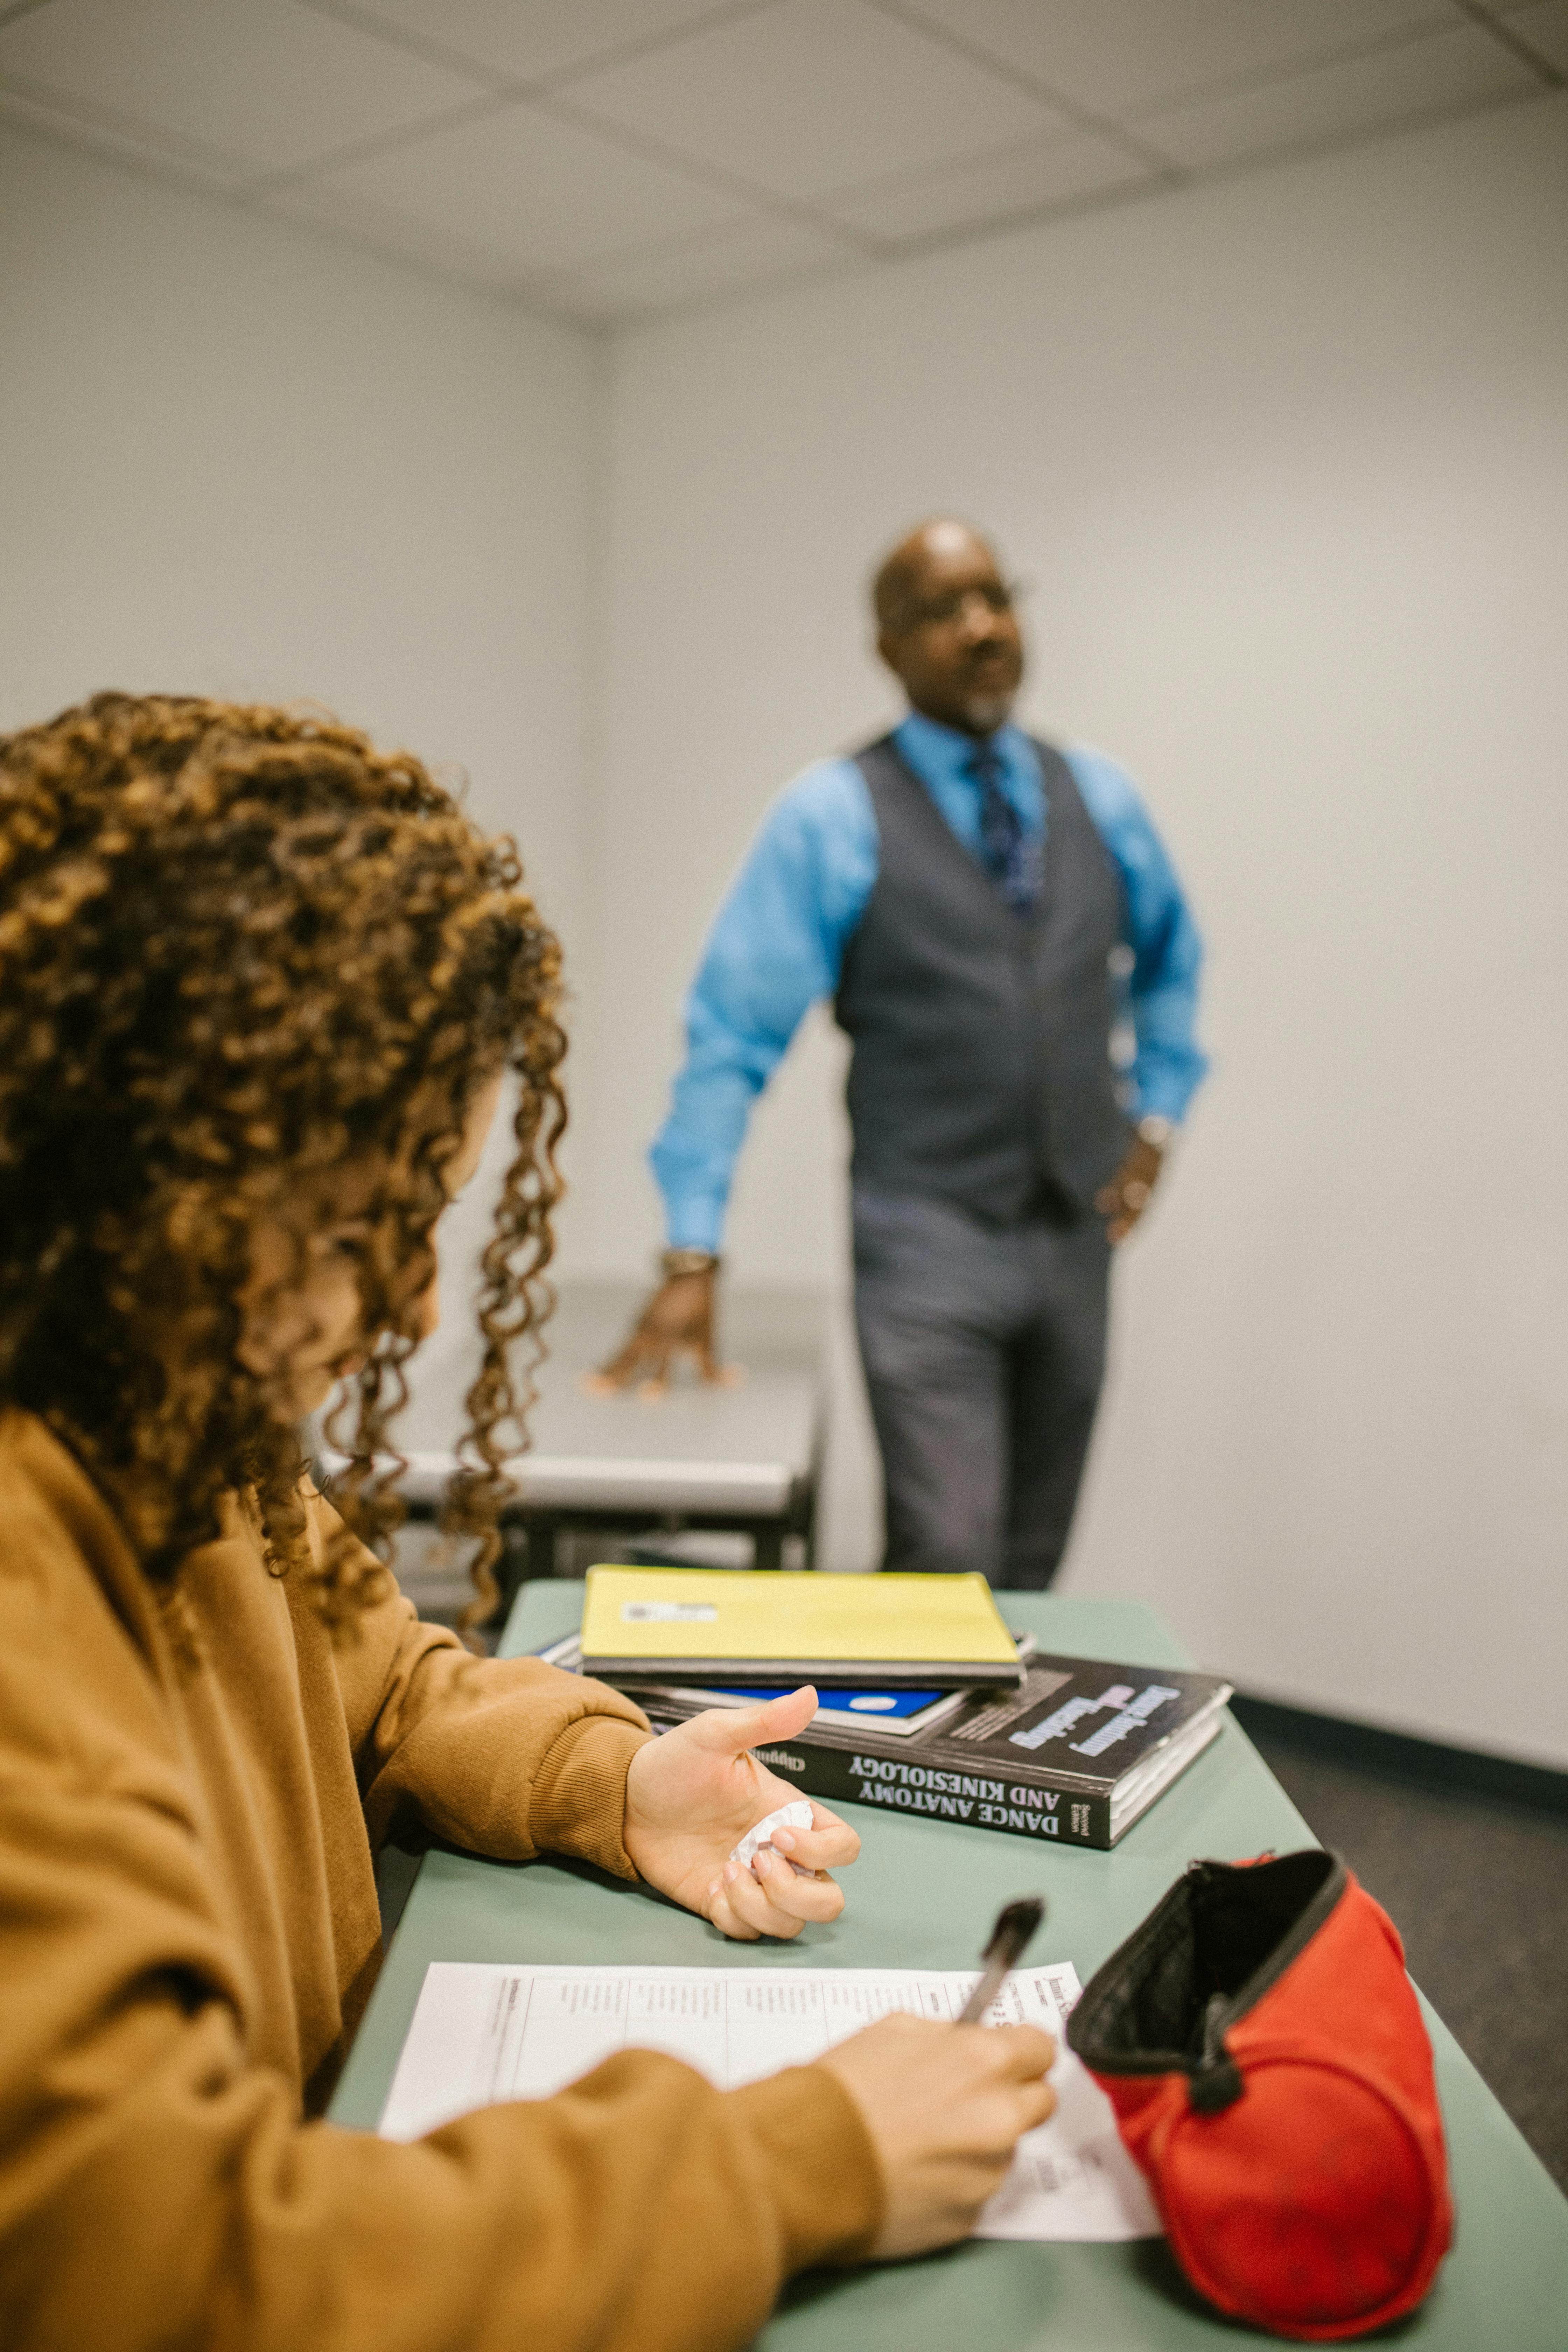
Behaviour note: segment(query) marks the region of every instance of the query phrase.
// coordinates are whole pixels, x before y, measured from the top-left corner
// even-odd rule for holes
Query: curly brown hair
[[[37,1412],[76,1453],[112,1500],[151,1578],[172,1589],[181,1559],[216,1532],[225,1491],[253,1493],[277,1566],[303,1563],[300,1443],[241,1358],[242,1306],[257,1217],[288,1216],[302,1251],[327,1173],[353,1162],[378,1170],[358,1288],[371,1349],[331,1437],[353,1460],[333,1500],[382,1562],[401,1514],[386,1423],[406,1395],[403,1368],[416,1340],[408,1271],[427,1279],[444,1179],[473,1098],[504,1067],[516,1074],[515,1150],[482,1260],[478,1316],[483,1348],[443,1524],[476,1539],[477,1609],[492,1603],[506,1455],[521,1449],[531,1362],[514,1379],[515,1349],[542,1322],[563,1107],[559,947],[524,891],[515,845],[484,836],[422,764],[324,715],[168,696],[103,695],[0,741],[0,1406]],[[343,1629],[385,1581],[356,1543],[342,1541],[317,1571],[321,1612]]]

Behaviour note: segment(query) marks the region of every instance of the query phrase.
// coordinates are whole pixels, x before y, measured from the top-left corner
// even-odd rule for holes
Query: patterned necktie
[[[983,861],[1013,913],[1023,921],[1034,918],[1043,888],[1043,842],[1027,834],[1015,805],[1003,788],[1004,762],[992,746],[981,745],[967,763],[968,772],[976,782],[980,795],[980,826]]]

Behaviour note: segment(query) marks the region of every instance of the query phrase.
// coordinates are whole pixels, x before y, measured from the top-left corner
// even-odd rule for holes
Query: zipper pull
[[[1205,2115],[1222,2112],[1243,2095],[1245,2084],[1224,2040],[1222,2021],[1228,2004],[1226,1994],[1217,1991],[1209,1998],[1204,2015],[1202,2055],[1189,2076],[1189,2104],[1195,2112]]]

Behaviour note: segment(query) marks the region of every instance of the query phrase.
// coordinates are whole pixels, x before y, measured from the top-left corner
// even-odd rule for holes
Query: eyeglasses
[[[928,625],[946,625],[963,616],[972,599],[978,597],[993,615],[998,616],[1013,612],[1028,592],[1027,582],[994,580],[953,588],[905,606],[900,626],[906,631]]]

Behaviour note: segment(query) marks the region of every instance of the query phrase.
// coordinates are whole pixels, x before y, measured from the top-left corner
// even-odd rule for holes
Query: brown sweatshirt
[[[182,1570],[176,1611],[159,1603],[99,1491],[38,1421],[0,1418],[0,2341],[12,2352],[720,2352],[751,2339],[791,2270],[862,2253],[875,2231],[882,2195],[875,2156],[855,2105],[826,2070],[805,2067],[727,2095],[668,2056],[624,2053],[552,2100],[490,2107],[405,2147],[317,2121],[381,1957],[371,1845],[401,1815],[472,1850],[511,1860],[554,1849],[635,1877],[621,1840],[626,1770],[647,1729],[637,1709],[606,1688],[523,1659],[479,1663],[390,1591],[347,1644],[333,1645],[298,1576],[270,1575],[257,1531],[240,1505]],[[319,1545],[331,1513],[310,1497],[310,1540]]]

